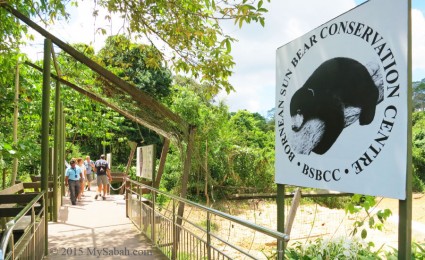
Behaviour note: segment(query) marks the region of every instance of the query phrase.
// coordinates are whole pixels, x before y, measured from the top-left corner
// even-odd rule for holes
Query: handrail
[[[45,194],[45,192],[42,192],[39,194],[26,205],[13,219],[6,223],[6,230],[5,234],[2,239],[0,246],[0,249],[2,253],[2,259],[5,259],[7,246],[9,242],[12,232],[16,225],[21,219],[23,217],[34,207],[35,203],[37,203]]]
[[[155,188],[127,178],[127,181],[131,182],[137,185],[142,186],[159,194],[163,194],[176,200],[199,208],[212,213],[221,217],[247,227],[280,240],[283,240],[284,242],[288,242],[290,238],[287,234],[280,232],[264,227],[256,225],[250,222],[217,210],[209,208],[191,201],[169,193],[161,191]]]

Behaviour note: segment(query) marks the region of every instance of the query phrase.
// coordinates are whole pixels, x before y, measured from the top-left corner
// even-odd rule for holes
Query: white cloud
[[[264,29],[259,24],[244,25],[240,31],[233,28],[232,34],[235,34],[239,41],[233,46],[232,51],[236,64],[234,74],[230,80],[236,91],[227,96],[226,99],[231,111],[235,111],[241,109],[246,109],[253,112],[258,112],[265,115],[267,111],[274,107],[275,91],[275,53],[277,48],[317,27],[336,16],[355,7],[355,2],[352,0],[336,0],[314,1],[307,0],[297,1],[272,1],[270,5],[265,6],[269,11],[266,15],[266,25]],[[224,94],[219,97],[226,96]]]
[[[417,81],[425,78],[425,19],[423,11],[414,9],[412,11],[412,57],[413,81]]]
[[[262,27],[257,23],[243,26],[241,30],[232,24],[225,24],[226,32],[240,40],[233,45],[232,54],[237,64],[234,70],[234,74],[230,80],[236,91],[228,95],[223,93],[218,97],[225,99],[231,111],[243,109],[264,114],[274,106],[275,90],[275,53],[277,48],[317,27],[333,18],[355,7],[357,2],[353,0],[275,0],[264,4],[269,11],[266,15],[266,27]],[[102,47],[107,36],[118,32],[124,23],[120,17],[115,15],[112,20],[112,25],[103,19],[107,12],[101,11],[96,21],[92,15],[94,8],[94,1],[82,1],[77,8],[70,9],[72,20],[68,23],[60,20],[54,27],[49,28],[50,32],[65,42],[70,43],[84,42],[88,44],[93,43],[97,51]],[[412,46],[413,80],[419,80],[425,77],[425,25],[424,10],[412,9]],[[31,59],[43,59],[43,38],[36,33],[32,33],[36,36],[36,41],[22,50],[26,53],[30,53]],[[107,35],[99,35],[94,32],[99,27],[107,29]]]
[[[93,1],[80,1],[78,7],[71,6],[67,7],[67,10],[70,14],[70,21],[61,20],[56,22],[54,25],[42,26],[45,29],[50,33],[64,42],[69,44],[80,43],[85,43],[94,46],[95,50],[98,51],[103,47],[106,39],[109,35],[113,35],[123,31],[123,20],[117,15],[112,15],[112,23],[103,18],[108,14],[105,10],[95,7],[100,10],[96,19],[93,15],[95,8]],[[30,33],[35,37],[34,41],[29,42],[27,45],[22,47],[22,51],[28,55],[32,60],[39,60],[43,58],[43,44],[44,38],[34,30],[30,29]],[[99,28],[102,28],[106,30],[106,34],[104,35],[100,32]],[[34,20],[37,18],[33,17],[31,19],[41,25],[40,21]],[[55,49],[56,53],[61,50]]]
[[[220,97],[226,96],[226,100],[232,112],[241,109],[246,109],[253,112],[264,114],[274,106],[275,92],[275,53],[277,48],[310,31],[335,17],[348,11],[356,6],[355,0],[326,0],[322,1],[300,0],[277,0],[265,7],[270,11],[266,16],[266,27],[262,28],[258,25],[251,25],[245,26],[240,30],[233,29],[233,32],[239,40],[233,47],[232,53],[237,64],[230,80],[236,91],[227,96],[223,93]],[[412,9],[412,17],[413,73],[413,80],[425,79],[425,20],[423,10]]]

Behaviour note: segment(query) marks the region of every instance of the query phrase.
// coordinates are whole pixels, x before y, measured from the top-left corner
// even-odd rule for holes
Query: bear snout
[[[297,132],[302,128],[295,125],[292,125],[292,130],[296,132]]]
[[[297,115],[292,116],[292,130],[296,132],[298,132],[302,127],[304,120],[304,118],[302,114],[295,114]]]

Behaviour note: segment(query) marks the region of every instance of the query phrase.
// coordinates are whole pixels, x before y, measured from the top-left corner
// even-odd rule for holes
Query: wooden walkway
[[[138,231],[131,221],[125,216],[125,201],[123,195],[108,195],[104,201],[100,198],[94,200],[96,185],[91,188],[92,191],[85,191],[85,197],[73,207],[68,197],[63,198],[64,205],[60,208],[59,220],[57,223],[49,222],[48,230],[49,244],[48,246],[49,254],[45,259],[158,259],[168,259],[157,248],[153,247],[148,239]]]

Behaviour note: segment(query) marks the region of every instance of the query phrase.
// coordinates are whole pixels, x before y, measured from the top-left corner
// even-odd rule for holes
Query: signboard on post
[[[408,30],[408,2],[403,0],[376,0],[367,2],[324,24],[278,49],[276,64],[276,172],[275,181],[279,184],[286,184],[402,199],[406,199],[406,182],[408,110]]]
[[[152,180],[154,175],[155,165],[155,145],[147,145],[149,146],[145,146],[139,147],[137,149],[136,174],[136,175],[145,179]]]
[[[111,153],[108,153],[106,156],[106,161],[108,162],[109,168],[110,169],[112,169],[111,162],[112,159],[110,158],[112,157]]]

